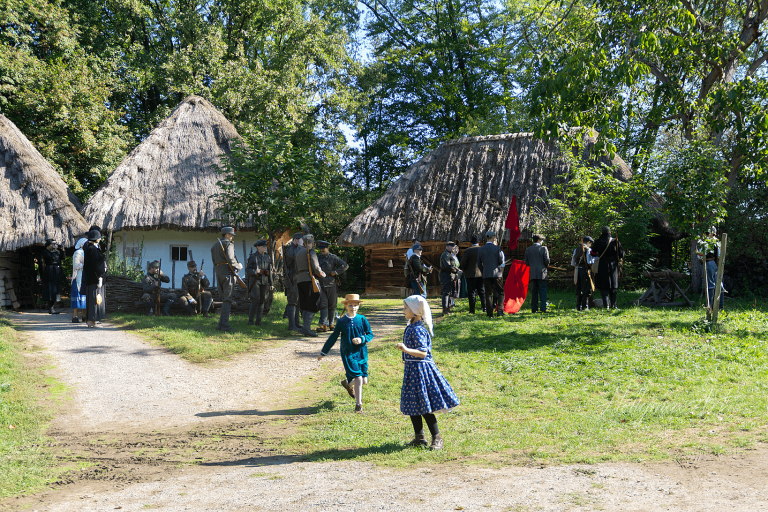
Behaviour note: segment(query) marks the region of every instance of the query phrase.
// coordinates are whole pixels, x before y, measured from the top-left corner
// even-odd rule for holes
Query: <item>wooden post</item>
[[[712,307],[712,322],[713,326],[717,324],[717,321],[719,309],[720,296],[722,292],[722,282],[724,270],[724,263],[726,254],[727,238],[727,233],[723,233],[721,240],[720,257],[718,265],[718,270],[714,295]]]

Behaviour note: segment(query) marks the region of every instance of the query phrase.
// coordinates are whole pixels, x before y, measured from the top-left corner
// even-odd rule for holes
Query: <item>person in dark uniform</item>
[[[107,268],[105,258],[99,247],[99,242],[101,239],[101,233],[97,230],[93,230],[88,233],[88,238],[91,243],[84,246],[83,273],[81,289],[81,293],[86,296],[86,320],[88,327],[94,328],[96,323],[104,318],[100,312],[99,307],[99,299],[104,300],[100,293],[106,274]]]
[[[594,242],[593,238],[589,236],[585,236],[582,241],[582,245],[574,250],[572,257],[572,263],[575,268],[576,274],[575,284],[576,286],[576,311],[589,311],[589,299],[593,291],[593,282],[591,276],[591,265],[595,259],[591,253],[591,248]]]
[[[60,311],[56,311],[54,307],[56,303],[60,301],[63,275],[61,267],[61,263],[65,257],[65,253],[59,244],[53,239],[47,239],[43,253],[43,261],[45,265],[44,269],[41,275],[42,291],[42,300],[47,303],[49,310],[49,314],[60,314]]]
[[[458,267],[455,263],[456,259],[453,253],[454,243],[450,241],[446,243],[446,249],[442,254],[440,260],[440,274],[439,274],[441,286],[442,308],[442,314],[445,315],[449,313],[452,306],[451,299],[451,294],[453,291],[453,285],[460,271]]]
[[[295,260],[296,280],[299,298],[299,306],[302,312],[302,317],[303,325],[299,331],[305,336],[317,337],[317,333],[311,330],[311,325],[315,314],[320,308],[320,301],[321,295],[319,285],[317,293],[314,291],[313,278],[319,283],[320,278],[327,277],[319,265],[318,259],[314,247],[315,243],[313,235],[309,234],[304,236],[304,246],[299,249],[295,255]]]
[[[425,298],[427,297],[427,284],[425,275],[432,273],[432,267],[425,264],[421,258],[423,252],[423,248],[419,243],[415,243],[409,251],[412,254],[408,261],[411,285],[414,295],[419,295]]]
[[[543,245],[544,237],[535,233],[532,237],[534,244],[526,248],[524,259],[524,263],[529,266],[529,278],[532,313],[536,313],[540,310],[543,314],[547,312],[547,304],[546,300],[548,280],[548,267],[550,263],[550,259],[548,248]]]
[[[482,311],[485,312],[485,300],[482,273],[477,264],[480,249],[481,249],[477,235],[472,235],[471,240],[472,246],[466,249],[460,263],[460,268],[464,273],[467,284],[467,292],[469,303],[469,310],[470,314],[475,314],[476,304],[476,299],[479,295]]]
[[[209,311],[213,301],[212,294],[205,289],[210,287],[210,282],[205,274],[201,272],[198,273],[196,261],[191,260],[187,262],[188,274],[184,275],[182,279],[182,293],[179,298],[181,305],[187,310],[190,315],[196,315],[198,312],[198,305],[199,303],[204,317],[209,317]]]
[[[497,245],[495,232],[489,230],[486,234],[486,244],[481,247],[478,256],[478,268],[482,271],[486,306],[486,313],[489,317],[493,317],[494,310],[497,310],[497,316],[500,317],[504,316],[504,289],[503,276],[505,264],[505,259],[503,251]]]
[[[171,279],[160,270],[160,262],[156,260],[149,263],[147,272],[142,279],[142,288],[143,292],[142,299],[145,303],[146,311],[147,316],[151,316],[156,313],[159,314],[159,311],[154,311],[154,306],[159,304],[159,297],[161,290],[162,283],[169,283]],[[167,300],[162,312],[164,316],[170,316],[169,311],[174,302],[172,298]]]
[[[283,263],[285,291],[287,302],[286,311],[283,318],[287,317],[289,322],[289,331],[301,332],[301,316],[298,299],[298,289],[296,285],[295,257],[297,252],[303,244],[303,233],[295,233],[292,238],[291,242],[283,246]]]
[[[235,273],[242,269],[242,265],[237,261],[233,239],[235,235],[235,230],[231,227],[223,227],[221,231],[223,237],[213,244],[211,251],[217,283],[218,294],[222,304],[219,322],[216,330],[227,332],[235,331],[230,327],[229,322],[233,300],[234,287],[237,282]]]
[[[253,245],[257,248],[257,252],[251,254],[248,260],[245,273],[248,279],[248,295],[251,302],[249,313],[249,325],[262,325],[261,321],[267,296],[269,291],[274,289],[271,259],[267,252],[267,241],[261,238]]]
[[[596,285],[600,292],[603,302],[604,308],[612,308],[618,310],[617,303],[617,294],[619,282],[619,264],[625,255],[625,251],[617,239],[611,237],[611,231],[608,226],[604,226],[601,231],[601,237],[592,245],[592,255],[598,257],[598,272],[596,278]]]
[[[336,317],[338,293],[336,280],[336,276],[346,271],[350,267],[347,263],[336,255],[330,253],[329,249],[330,243],[326,241],[318,241],[318,248],[320,253],[318,256],[318,262],[321,269],[327,276],[320,278],[321,288],[321,311],[318,332],[326,332],[334,328]]]

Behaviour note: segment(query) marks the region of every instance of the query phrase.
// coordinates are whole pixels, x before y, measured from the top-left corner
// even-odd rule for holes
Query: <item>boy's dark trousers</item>
[[[534,313],[538,312],[540,302],[541,311],[546,312],[547,279],[531,279],[530,283],[532,311]]]

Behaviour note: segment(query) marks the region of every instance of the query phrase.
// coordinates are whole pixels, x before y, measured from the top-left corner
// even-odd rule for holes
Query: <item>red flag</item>
[[[504,227],[510,230],[509,246],[510,252],[516,249],[518,243],[517,241],[521,234],[519,223],[519,219],[516,202],[516,195],[513,195]]]

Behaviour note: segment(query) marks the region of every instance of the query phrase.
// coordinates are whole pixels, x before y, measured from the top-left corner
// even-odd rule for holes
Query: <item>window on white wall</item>
[[[188,261],[188,246],[171,246],[171,259],[177,261]]]

